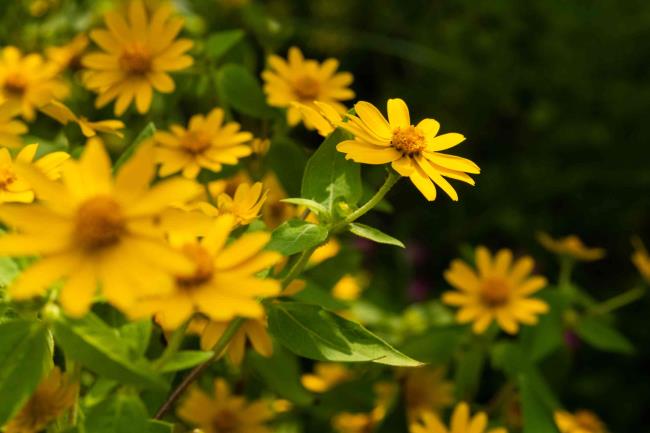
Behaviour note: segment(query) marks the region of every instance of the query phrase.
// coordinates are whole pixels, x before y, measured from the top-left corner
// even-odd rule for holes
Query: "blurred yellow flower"
[[[639,272],[646,282],[650,283],[650,256],[643,243],[639,238],[634,238],[633,243],[635,250],[632,255],[631,259],[634,264],[637,268]]]
[[[354,377],[352,373],[344,364],[338,363],[329,363],[319,362],[314,364],[314,373],[303,374],[301,378],[301,382],[304,387],[309,390],[316,393],[322,393],[328,391],[333,388],[342,383],[350,380]]]
[[[352,301],[358,299],[363,290],[363,283],[360,278],[349,274],[343,276],[335,285],[332,289],[332,294],[335,298],[347,301]]]
[[[86,117],[78,116],[68,107],[59,101],[53,100],[51,102],[40,108],[40,111],[64,125],[66,125],[70,122],[77,123],[80,128],[83,135],[87,138],[95,137],[99,132],[116,135],[123,138],[123,134],[118,130],[125,128],[124,122],[114,119],[98,121],[89,121]]]
[[[298,109],[301,115],[304,124],[310,129],[316,129],[319,134],[324,137],[328,136],[343,120],[344,116],[332,106],[326,103],[319,101],[314,101],[312,106],[307,105],[295,102],[291,104]]]
[[[245,183],[240,184],[237,188],[233,196],[224,192],[217,196],[217,208],[221,214],[231,214],[235,216],[237,225],[245,225],[249,224],[260,216],[260,212],[263,205],[266,200],[267,193],[263,188],[262,182],[257,182],[252,185]]]
[[[9,103],[0,101],[0,146],[4,146],[14,148],[19,147],[23,144],[20,136],[26,133],[28,130],[27,126],[22,122],[14,118],[21,112],[18,108]]]
[[[404,369],[404,392],[407,412],[410,420],[415,420],[419,415],[428,411],[430,412],[439,413],[445,408],[451,405],[454,401],[453,391],[454,387],[452,383],[445,380],[445,369],[440,367],[423,366],[423,367]]]
[[[183,255],[168,246],[154,228],[152,220],[159,217],[171,202],[182,202],[195,195],[198,184],[182,179],[165,180],[148,187],[154,176],[153,148],[143,145],[122,167],[113,180],[110,158],[98,140],[90,140],[79,161],[68,161],[62,171],[63,185],[51,180],[39,170],[23,166],[16,166],[19,175],[32,186],[41,203],[28,205],[0,205],[0,218],[9,226],[16,227],[19,232],[0,236],[0,254],[13,256],[40,255],[41,259],[25,270],[9,289],[13,299],[26,299],[43,293],[53,283],[64,278],[65,282],[59,294],[59,300],[68,313],[75,316],[83,315],[88,309],[99,285],[103,296],[117,308],[129,309],[140,295],[173,289],[172,275],[194,272],[194,264]]]
[[[461,260],[454,260],[444,276],[448,283],[455,287],[458,291],[444,293],[442,299],[445,303],[460,307],[455,319],[461,323],[474,322],[473,327],[474,332],[483,333],[494,319],[505,332],[512,334],[518,333],[519,323],[530,325],[537,323],[537,315],[548,312],[548,305],[541,300],[528,298],[534,293],[546,286],[547,282],[545,278],[540,276],[530,276],[534,265],[532,258],[525,256],[513,262],[512,251],[503,248],[493,257],[485,247],[478,246],[475,253],[477,273]]]
[[[0,203],[29,203],[33,202],[35,197],[34,190],[29,183],[16,170],[9,151],[5,148],[0,148]],[[35,161],[34,159],[38,149],[38,144],[30,144],[21,149],[16,156],[15,161],[17,164],[32,165],[41,171],[44,175],[50,179],[58,179],[64,162],[71,157],[65,152],[53,152],[42,157]]]
[[[38,433],[42,431],[53,421],[61,415],[74,404],[78,389],[78,384],[71,381],[69,377],[61,372],[58,366],[52,368],[49,374],[38,386],[34,393],[16,415],[8,422],[3,431],[6,433]]]
[[[259,156],[263,156],[267,154],[270,148],[271,142],[269,139],[265,138],[264,139],[260,138],[254,138],[250,145],[253,153]]]
[[[157,161],[162,164],[159,171],[159,176],[167,176],[182,171],[183,176],[190,178],[195,178],[203,167],[216,173],[222,170],[222,164],[236,165],[239,159],[247,156],[253,153],[251,147],[245,143],[252,140],[253,136],[250,132],[241,131],[238,122],[224,122],[224,113],[222,109],[216,107],[207,116],[195,115],[190,119],[188,128],[178,125],[172,125],[169,132],[158,132],[153,136],[156,143]]]
[[[175,39],[183,26],[183,18],[172,17],[172,3],[165,3],[149,15],[141,0],[134,0],[130,2],[127,14],[122,15],[115,11],[108,12],[105,16],[106,29],[96,29],[90,32],[90,38],[103,50],[90,53],[82,57],[82,65],[88,69],[84,75],[84,83],[91,90],[99,94],[95,105],[100,108],[116,99],[114,111],[117,116],[122,115],[134,100],[138,112],[142,114],[147,112],[150,107],[154,89],[162,93],[171,93],[175,88],[174,82],[168,73],[185,69],[193,64],[193,59],[185,53],[194,45],[190,39]]]
[[[262,179],[264,186],[267,190],[267,199],[265,204],[262,209],[262,218],[267,227],[272,229],[278,226],[284,222],[298,215],[296,206],[288,203],[280,201],[288,197],[284,189],[274,173],[270,172]]]
[[[381,382],[374,385],[374,389],[376,396],[376,401],[375,406],[369,413],[353,413],[345,412],[335,415],[332,419],[332,425],[337,432],[342,433],[371,433],[379,426],[386,415],[388,409],[395,394],[396,389],[392,383]]]
[[[340,244],[337,239],[331,237],[328,242],[317,248],[313,253],[309,259],[308,264],[310,266],[314,266],[323,262],[335,256],[339,253],[341,248]]]
[[[213,397],[207,394],[196,386],[190,389],[187,396],[183,399],[177,411],[177,415],[184,420],[198,426],[206,433],[272,433],[271,429],[265,425],[274,417],[271,408],[271,403],[260,400],[249,403],[244,397],[232,395],[228,385],[223,379],[219,378],[214,381],[214,390]]]
[[[602,259],[605,255],[605,250],[602,248],[590,248],[584,245],[580,238],[574,235],[564,237],[555,239],[546,233],[542,232],[538,234],[538,240],[543,247],[549,251],[559,255],[569,256],[575,259],[583,261],[594,261]]]
[[[446,427],[437,415],[432,412],[426,412],[421,415],[419,420],[410,424],[410,433],[503,433],[507,433],[506,428],[494,428],[487,430],[488,418],[484,412],[480,412],[471,417],[469,405],[464,402],[460,402],[455,408],[451,417],[449,428]]]
[[[440,124],[433,119],[428,118],[421,121],[416,125],[412,125],[408,108],[404,101],[398,98],[387,100],[388,121],[376,107],[367,102],[358,102],[354,107],[357,116],[350,116],[348,121],[338,125],[355,135],[354,139],[340,142],[336,149],[346,154],[346,159],[368,164],[382,164],[391,163],[393,169],[401,175],[409,178],[428,201],[436,199],[436,185],[440,188],[454,201],[458,200],[457,193],[445,177],[459,180],[474,186],[474,180],[466,173],[475,174],[481,173],[479,167],[470,160],[439,152],[453,147],[464,141],[465,137],[457,133],[449,133],[438,135]]]
[[[577,410],[574,414],[564,411],[556,411],[554,415],[556,423],[561,433],[606,433],[607,429],[603,422],[591,411],[583,410]]]
[[[315,60],[305,58],[298,47],[290,47],[287,61],[278,56],[273,55],[268,58],[269,68],[262,73],[262,77],[265,83],[264,88],[269,105],[283,108],[287,108],[287,122],[293,126],[299,123],[301,116],[300,110],[291,104],[297,102],[315,108],[314,101],[321,101],[329,104],[341,113],[345,113],[345,106],[338,101],[353,99],[355,94],[348,86],[353,82],[353,75],[347,72],[337,72],[339,64],[338,60],[332,58],[325,60],[322,64]]]
[[[49,60],[58,65],[59,70],[72,69],[78,69],[81,65],[81,58],[89,44],[89,40],[86,34],[82,33],[76,36],[66,44],[59,46],[53,46],[45,49],[45,53]]]
[[[63,80],[58,77],[58,67],[54,62],[45,61],[41,55],[33,53],[24,56],[18,48],[9,46],[2,49],[0,60],[0,103],[4,102],[20,110],[23,117],[28,120],[33,120],[35,116],[35,110],[54,99],[62,99],[68,95],[68,87]]]
[[[270,239],[270,233],[258,231],[246,234],[226,245],[235,221],[233,215],[222,215],[217,218],[208,232],[202,239],[177,245],[178,249],[194,264],[194,271],[176,273],[174,291],[160,295],[154,294],[143,299],[131,313],[137,315],[155,314],[160,317],[163,324],[170,329],[175,329],[196,312],[202,312],[214,321],[231,321],[236,316],[261,319],[264,315],[264,310],[258,301],[259,298],[277,295],[280,291],[280,282],[269,278],[258,278],[255,274],[276,264],[282,257],[279,253],[263,250]]]
[[[228,345],[226,353],[227,358],[235,365],[240,365],[244,357],[247,340],[249,341],[256,352],[265,357],[271,356],[273,352],[273,348],[272,341],[267,331],[266,318],[262,319],[247,319],[238,330]],[[200,345],[202,350],[207,351],[211,350],[224,333],[230,321],[213,321],[209,320],[204,326],[200,333]]]

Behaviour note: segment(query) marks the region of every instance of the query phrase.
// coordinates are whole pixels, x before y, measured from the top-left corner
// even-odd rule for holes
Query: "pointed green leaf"
[[[119,394],[94,406],[89,409],[86,415],[85,422],[86,431],[94,433],[123,433],[148,432],[148,416],[146,408],[138,396],[130,394]]]
[[[165,373],[183,370],[191,368],[208,360],[213,356],[213,352],[209,351],[191,351],[179,351],[164,364],[160,371]]]
[[[300,198],[288,198],[280,200],[282,202],[293,204],[300,206],[304,206],[313,212],[317,214],[328,214],[327,210],[324,206],[319,203],[312,200]]]
[[[523,433],[560,433],[554,421],[552,409],[546,405],[537,393],[533,383],[524,374],[520,374],[518,382],[521,395],[521,399],[523,414]]]
[[[328,231],[326,227],[301,220],[295,219],[284,222],[274,230],[270,241],[266,248],[270,250],[274,250],[286,255],[292,255],[304,251],[321,243],[328,237]]]
[[[404,244],[399,240],[389,235],[388,235],[377,229],[363,224],[357,223],[350,223],[349,228],[350,232],[356,235],[373,241],[378,243],[392,245],[404,248]]]
[[[113,172],[117,172],[122,165],[131,158],[131,157],[143,142],[148,139],[152,137],[156,131],[155,123],[149,122],[142,130],[135,139],[122,153],[115,163],[113,167]]]
[[[610,352],[632,355],[635,351],[633,344],[622,334],[617,330],[596,317],[583,317],[580,321],[575,329],[576,333],[587,343],[597,349]]]
[[[230,30],[213,33],[208,36],[205,42],[205,52],[207,57],[214,61],[217,61],[245,37],[245,31],[238,29]]]
[[[217,85],[219,93],[225,102],[241,113],[257,118],[270,118],[276,113],[267,105],[265,96],[258,81],[245,67],[235,64],[227,64],[218,71],[217,78]]]

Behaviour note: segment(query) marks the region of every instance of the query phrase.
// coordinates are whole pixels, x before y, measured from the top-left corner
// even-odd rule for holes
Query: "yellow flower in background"
[[[530,299],[531,295],[546,286],[547,282],[545,278],[540,276],[530,276],[534,265],[532,258],[525,256],[513,262],[512,251],[503,248],[493,257],[485,247],[478,246],[475,253],[477,272],[461,260],[455,259],[444,275],[448,283],[455,287],[458,291],[444,293],[442,299],[445,303],[460,307],[455,319],[461,323],[473,322],[473,332],[483,333],[494,319],[505,332],[512,334],[518,333],[519,323],[532,325],[538,322],[537,315],[548,312],[548,304],[538,299]]]
[[[176,87],[169,73],[187,68],[193,64],[193,59],[185,53],[194,45],[190,39],[175,39],[183,26],[183,18],[172,17],[172,3],[164,3],[150,15],[140,0],[133,0],[129,5],[127,14],[122,15],[115,11],[108,12],[105,16],[106,29],[96,29],[90,32],[90,38],[103,50],[86,54],[82,59],[82,65],[88,69],[84,75],[84,84],[99,95],[95,104],[99,109],[115,99],[114,113],[121,116],[134,100],[138,112],[142,114],[149,110],[154,90],[163,93],[172,93]]]
[[[309,259],[308,264],[310,267],[321,263],[335,256],[340,252],[341,246],[338,240],[334,238],[331,238],[323,245],[317,248]]]
[[[260,138],[255,138],[251,141],[250,145],[253,153],[261,157],[267,154],[270,148],[271,142],[269,139],[265,138],[264,139]]]
[[[591,411],[583,410],[578,410],[573,414],[563,411],[556,411],[554,415],[557,426],[561,433],[607,433],[607,429],[603,422]]]
[[[460,402],[455,408],[451,417],[449,428],[446,427],[437,415],[432,412],[426,412],[421,415],[419,420],[410,424],[410,433],[503,433],[507,433],[506,428],[494,428],[487,430],[488,418],[484,412],[480,412],[471,417],[469,405],[464,402]]]
[[[0,148],[0,203],[30,203],[34,201],[35,195],[34,190],[29,183],[16,170],[9,151],[5,148]],[[38,148],[38,144],[30,144],[21,149],[16,156],[15,160],[16,164],[32,165],[42,172],[47,177],[52,180],[59,178],[62,167],[65,161],[69,159],[70,155],[65,152],[53,152],[42,157],[34,161]]]
[[[470,160],[440,152],[458,145],[466,138],[459,133],[449,133],[438,135],[440,124],[433,119],[428,118],[421,121],[416,125],[412,125],[407,105],[400,99],[389,99],[387,105],[388,121],[376,107],[367,102],[358,102],[355,106],[356,116],[348,116],[349,120],[338,125],[355,135],[354,139],[340,142],[336,149],[346,154],[346,158],[360,163],[373,164],[384,164],[391,163],[393,169],[401,175],[409,178],[428,201],[436,199],[436,186],[440,188],[454,201],[458,201],[458,195],[446,178],[459,180],[474,186],[474,180],[466,173],[475,174],[481,173],[479,167]]]
[[[605,255],[605,250],[602,248],[591,248],[584,245],[580,238],[574,235],[564,237],[555,239],[546,233],[542,232],[538,234],[538,240],[543,247],[549,251],[559,255],[569,256],[577,260],[584,261],[594,261],[602,259]]]
[[[263,184],[267,191],[267,197],[266,202],[262,209],[262,218],[265,224],[271,229],[275,228],[284,222],[298,215],[296,206],[288,203],[282,202],[283,199],[288,198],[287,194],[274,173],[270,172],[262,179]]]
[[[264,88],[269,105],[276,107],[287,108],[287,122],[293,126],[299,123],[301,119],[300,110],[291,104],[297,102],[315,108],[313,101],[321,101],[329,104],[341,113],[345,113],[346,107],[338,101],[353,99],[355,94],[348,86],[353,82],[353,75],[347,72],[337,72],[339,65],[338,60],[332,58],[325,60],[322,64],[315,60],[305,58],[298,47],[290,47],[287,61],[274,54],[267,59],[269,68],[262,73],[262,77],[265,83]]]
[[[223,193],[217,196],[217,207],[222,214],[233,214],[236,218],[236,224],[241,225],[247,225],[260,216],[260,212],[263,205],[266,200],[267,193],[263,188],[262,182],[257,182],[252,185],[245,183],[240,184],[237,188],[233,196]]]
[[[38,433],[44,430],[49,424],[55,420],[74,404],[78,390],[78,384],[71,381],[69,377],[61,372],[58,366],[52,368],[49,374],[38,386],[34,393],[16,415],[8,423],[5,427],[4,433]]]
[[[0,103],[4,102],[18,109],[25,119],[32,121],[35,117],[35,110],[53,99],[62,99],[68,95],[68,87],[63,80],[58,77],[58,67],[54,62],[45,61],[41,55],[35,53],[23,55],[19,49],[11,45],[2,49],[0,60]]]
[[[247,183],[251,184],[254,182],[245,170],[240,170],[235,175],[213,181],[208,184],[209,191],[212,197],[217,197],[222,194],[226,194],[232,197],[240,184]],[[198,200],[208,200],[204,190]]]
[[[14,148],[19,147],[23,144],[20,136],[26,133],[28,130],[27,126],[22,122],[14,118],[21,112],[18,108],[9,103],[3,102],[0,101],[0,146],[4,146]]]
[[[206,433],[269,433],[273,431],[265,425],[272,419],[273,415],[270,402],[260,400],[249,402],[243,397],[232,394],[228,385],[223,379],[219,378],[214,381],[214,390],[212,396],[207,394],[196,386],[190,389],[187,396],[183,399],[177,411],[177,415],[184,420],[198,426]]]
[[[228,345],[226,353],[227,358],[235,365],[240,365],[244,358],[246,345],[248,340],[256,352],[265,357],[270,357],[273,352],[273,346],[271,338],[268,333],[266,319],[247,319],[239,329]],[[207,321],[200,333],[200,345],[202,350],[207,351],[211,350],[224,333],[230,321]]]
[[[24,271],[10,288],[9,293],[15,300],[26,299],[44,293],[48,287],[57,281],[66,279],[59,294],[59,301],[70,315],[80,316],[86,313],[99,286],[104,297],[116,307],[128,310],[139,296],[173,289],[172,275],[194,272],[194,264],[183,255],[165,244],[162,233],[158,234],[152,223],[173,202],[183,202],[196,194],[197,184],[180,178],[159,182],[150,189],[149,185],[155,175],[153,148],[143,145],[122,167],[113,180],[111,161],[99,141],[91,140],[78,161],[69,160],[62,171],[62,185],[50,179],[39,170],[17,165],[19,175],[29,183],[42,202],[29,205],[0,205],[0,218],[9,226],[16,227],[19,233],[0,235],[0,254],[12,256],[41,255],[40,259]]]
[[[446,369],[440,367],[422,366],[424,367],[412,368],[403,370],[404,374],[404,392],[407,412],[410,420],[415,420],[421,414],[427,412],[439,413],[445,408],[453,404],[454,400],[453,390],[454,388],[453,383],[445,380]]]
[[[328,136],[341,122],[343,122],[344,116],[332,106],[326,103],[319,101],[314,101],[312,106],[299,103],[294,103],[291,105],[299,109],[303,122],[309,129],[316,129],[319,134],[324,137]]]
[[[261,319],[264,315],[264,310],[257,299],[277,295],[280,291],[280,282],[269,278],[258,278],[255,274],[276,264],[282,257],[279,253],[263,250],[270,239],[270,233],[258,231],[246,234],[226,245],[235,221],[233,215],[222,215],[217,218],[209,231],[202,239],[177,245],[178,249],[194,264],[194,272],[180,272],[176,274],[173,292],[157,295],[153,295],[143,299],[131,314],[155,314],[160,317],[163,324],[170,329],[175,329],[196,312],[201,312],[214,321],[230,321],[237,316]]]
[[[159,176],[166,176],[182,171],[183,176],[190,178],[195,178],[203,167],[216,173],[222,170],[222,164],[236,165],[240,159],[253,153],[251,147],[245,143],[250,141],[254,137],[250,132],[240,131],[240,125],[235,122],[224,122],[224,113],[222,109],[216,107],[207,116],[195,115],[190,119],[188,128],[178,125],[172,125],[169,132],[158,132],[153,136],[156,143],[157,160],[161,165],[159,172]]]
[[[302,374],[301,381],[302,385],[307,389],[316,393],[323,393],[328,391],[340,384],[350,380],[354,377],[353,373],[344,364],[338,363],[329,363],[319,362],[314,364],[314,373]]]
[[[374,431],[381,424],[394,397],[396,390],[394,384],[390,383],[381,382],[374,385],[374,389],[376,396],[375,406],[369,413],[353,413],[345,412],[335,415],[332,419],[332,425],[337,432],[342,433],[369,433]]]
[[[77,35],[67,43],[60,46],[54,46],[46,48],[45,51],[47,58],[54,63],[58,65],[59,70],[72,69],[78,69],[81,65],[81,58],[89,44],[89,39],[87,35],[83,33]]]
[[[643,243],[639,238],[633,238],[633,245],[635,249],[632,255],[631,259],[634,264],[637,268],[639,272],[646,282],[650,283],[650,256]]]
[[[114,119],[99,121],[89,121],[86,117],[78,116],[68,107],[59,101],[52,100],[51,102],[40,108],[40,111],[64,125],[66,125],[70,122],[76,123],[80,128],[83,135],[87,138],[95,137],[99,132],[116,135],[123,138],[123,134],[118,130],[125,128],[124,122]]]
[[[347,301],[352,301],[358,299],[363,290],[365,284],[360,277],[349,275],[344,275],[335,285],[332,289],[332,294],[335,298]]]

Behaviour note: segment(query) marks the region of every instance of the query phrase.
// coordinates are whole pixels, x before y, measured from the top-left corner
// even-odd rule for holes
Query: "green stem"
[[[159,370],[176,354],[182,343],[183,339],[185,335],[191,319],[186,321],[179,327],[173,332],[163,353],[159,359],[154,363],[153,367],[155,370]]]
[[[319,244],[302,252],[297,261],[293,265],[289,271],[286,275],[282,280],[282,287],[285,288],[303,271],[309,260],[314,251],[318,248]]]
[[[217,205],[209,189],[209,185],[208,182],[204,182],[206,183],[203,183],[204,188],[207,199],[207,200],[211,205],[216,206],[218,206]]]
[[[205,361],[194,368],[173,391],[157,412],[154,418],[161,419],[189,386],[204,372],[211,363],[221,358],[230,342],[240,328],[244,324],[245,319],[237,317],[230,322],[222,335],[212,348],[213,354],[211,358]]]
[[[607,314],[625,306],[643,297],[645,293],[645,288],[637,287],[620,294],[609,299],[593,307],[589,314],[598,315]]]
[[[571,258],[566,256],[560,257],[560,270],[558,278],[558,287],[563,291],[568,291],[571,285],[571,276],[574,264],[574,260]]]

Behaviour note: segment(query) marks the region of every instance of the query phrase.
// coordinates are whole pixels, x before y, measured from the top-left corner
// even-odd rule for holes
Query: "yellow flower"
[[[0,148],[0,203],[30,203],[34,201],[35,196],[34,191],[30,184],[18,174],[14,166],[11,156],[6,148]],[[24,147],[16,156],[16,163],[28,165],[32,165],[38,169],[50,179],[57,179],[60,175],[63,163],[68,160],[70,156],[65,152],[53,152],[34,161],[35,156],[38,149],[38,144],[31,144]]]
[[[583,261],[594,261],[602,259],[605,255],[605,250],[601,248],[590,248],[584,245],[582,241],[577,236],[573,235],[567,236],[562,238],[554,239],[546,233],[543,232],[538,234],[538,240],[543,247],[549,251],[560,255],[569,256],[575,259]]]
[[[369,413],[351,413],[347,412],[341,413],[333,417],[332,422],[334,429],[340,433],[371,433],[377,428],[384,418],[395,394],[396,390],[393,383],[387,383],[381,382],[374,385],[374,390],[377,396],[375,406]]]
[[[160,295],[155,294],[142,300],[134,312],[147,314],[152,313],[160,315],[164,324],[173,330],[197,311],[216,321],[230,321],[237,316],[262,319],[265,311],[258,301],[259,297],[274,296],[280,292],[280,283],[272,279],[255,277],[257,273],[277,263],[282,257],[279,253],[263,250],[270,239],[270,234],[266,232],[259,232],[246,233],[226,246],[226,243],[234,225],[234,217],[230,215],[222,215],[217,218],[209,231],[202,239],[178,245],[180,251],[196,265],[193,272],[180,272],[176,274],[173,292]]]
[[[554,415],[556,423],[561,433],[606,433],[607,429],[603,422],[593,413],[591,411],[583,410],[578,410],[573,414],[563,411],[556,411]]]
[[[278,56],[273,55],[268,58],[269,69],[261,74],[265,82],[264,89],[269,105],[283,108],[287,108],[287,120],[290,125],[296,125],[301,119],[300,110],[291,104],[297,102],[315,108],[313,101],[321,101],[332,105],[338,112],[345,113],[345,106],[338,101],[353,99],[355,94],[348,86],[353,82],[353,75],[347,72],[337,72],[339,62],[332,58],[326,60],[321,64],[315,60],[304,58],[302,52],[296,47],[290,47],[287,61]]]
[[[22,122],[13,118],[19,114],[20,110],[16,107],[9,103],[3,102],[0,101],[0,146],[4,146],[13,148],[22,146],[21,135],[27,132],[27,126]]]
[[[273,229],[289,219],[297,216],[297,206],[280,201],[288,197],[284,189],[275,175],[270,172],[264,177],[262,181],[267,191],[267,199],[265,204],[262,209],[262,218],[267,227]]]
[[[346,159],[368,164],[382,164],[391,163],[392,167],[402,176],[408,177],[428,201],[436,199],[436,185],[455,201],[459,199],[457,193],[445,177],[462,181],[474,186],[474,181],[467,173],[476,174],[480,173],[479,167],[470,160],[439,152],[455,146],[464,141],[465,137],[457,133],[438,134],[440,127],[439,123],[433,119],[428,118],[421,121],[416,125],[412,125],[407,105],[400,99],[389,99],[387,104],[388,122],[375,106],[367,102],[359,102],[354,106],[357,116],[349,116],[349,121],[338,125],[355,135],[355,139],[343,141],[337,145],[337,150],[346,154]]]
[[[60,70],[64,70],[69,68],[76,69],[80,67],[81,58],[89,44],[89,40],[86,34],[82,33],[76,36],[66,44],[59,46],[54,46],[46,48],[45,52],[48,59],[57,64]]]
[[[273,352],[273,348],[272,341],[267,331],[266,319],[248,319],[244,323],[233,337],[228,345],[226,355],[231,362],[236,365],[240,365],[244,357],[246,345],[248,340],[256,352],[265,357],[271,356]],[[230,321],[208,321],[204,326],[201,332],[200,344],[202,350],[207,351],[211,350],[223,334]]]
[[[636,237],[633,242],[635,249],[634,253],[632,255],[632,261],[637,268],[639,272],[646,282],[650,283],[650,256],[647,251],[641,240]]]
[[[488,420],[487,416],[484,412],[480,412],[470,417],[470,409],[468,403],[462,402],[455,407],[452,415],[449,428],[444,425],[438,416],[431,412],[426,412],[421,415],[419,421],[411,423],[410,428],[410,433],[482,433],[486,432]],[[494,428],[487,431],[487,433],[507,433],[506,428]]]
[[[50,372],[48,376],[41,382],[34,393],[18,413],[5,427],[4,433],[37,433],[45,430],[46,426],[64,413],[63,412],[74,404],[78,389],[78,384],[71,382],[68,376],[61,373],[60,369],[55,366]]]
[[[247,225],[259,217],[262,206],[266,200],[267,193],[263,188],[262,182],[257,182],[252,185],[245,183],[240,184],[232,197],[228,193],[223,193],[217,196],[217,207],[222,214],[231,214],[235,216],[237,225]]]
[[[154,176],[153,148],[143,145],[113,179],[110,160],[103,147],[97,140],[90,140],[79,161],[68,161],[62,171],[63,185],[51,180],[39,171],[22,166],[17,166],[18,172],[33,188],[42,203],[27,205],[0,205],[0,217],[7,225],[16,227],[19,233],[9,234],[0,237],[0,254],[13,256],[42,255],[41,259],[25,270],[9,290],[13,299],[25,299],[41,294],[54,282],[65,279],[58,298],[69,315],[81,316],[89,309],[99,283],[102,293],[108,301],[119,308],[129,309],[139,296],[153,292],[171,290],[173,286],[172,274],[191,273],[195,266],[183,255],[165,244],[161,234],[157,234],[152,221],[160,216],[170,202],[182,202],[195,195],[198,184],[182,179],[174,179],[160,182],[150,188],[149,184]]]
[[[179,125],[172,125],[171,132],[157,132],[154,136],[157,148],[157,160],[162,164],[159,171],[159,176],[165,176],[182,171],[183,176],[190,178],[195,178],[203,167],[216,173],[222,170],[222,164],[236,165],[239,159],[247,156],[252,153],[251,147],[245,143],[252,139],[253,135],[248,132],[240,131],[239,123],[233,122],[224,123],[224,113],[222,109],[216,107],[207,116],[199,115],[192,116],[187,129]]]
[[[323,262],[335,256],[339,253],[341,248],[340,244],[337,239],[331,238],[328,242],[321,246],[317,248],[309,259],[308,264],[310,266],[314,266]]]
[[[360,295],[363,290],[363,285],[361,279],[357,277],[350,275],[344,275],[335,285],[332,289],[332,294],[335,298],[347,301],[352,301],[358,299]]]
[[[319,134],[324,137],[328,136],[343,120],[345,117],[332,106],[326,103],[319,101],[313,101],[313,106],[297,103],[291,104],[298,109],[306,126],[311,129],[316,129]]]
[[[95,137],[98,132],[113,134],[119,137],[123,137],[123,134],[118,130],[124,128],[124,123],[118,120],[112,119],[100,121],[90,121],[85,117],[76,115],[69,107],[58,101],[54,100],[41,108],[40,111],[64,125],[66,125],[70,122],[77,123],[80,128],[83,135],[87,138]]]
[[[58,67],[55,63],[44,60],[41,55],[32,53],[24,56],[18,48],[11,46],[3,48],[0,60],[0,103],[4,101],[14,107],[18,108],[25,119],[32,121],[35,117],[35,109],[44,105],[53,99],[63,99],[68,93],[68,87],[58,76]]]
[[[271,433],[271,429],[265,425],[271,420],[273,413],[269,403],[259,400],[249,403],[244,397],[232,395],[228,385],[223,379],[219,378],[214,381],[214,395],[210,396],[195,386],[189,390],[187,397],[181,403],[177,411],[178,416],[186,421],[199,426],[206,433]]]
[[[438,413],[443,409],[451,405],[454,401],[453,392],[453,384],[445,379],[445,368],[435,368],[428,366],[406,369],[404,381],[404,392],[408,414],[410,419],[414,420],[421,414],[428,411]]]
[[[259,156],[263,156],[267,154],[270,148],[271,143],[269,139],[254,138],[250,145],[253,153]]]
[[[490,252],[483,246],[476,248],[475,258],[478,273],[461,260],[454,260],[444,276],[448,283],[455,287],[459,291],[444,293],[442,298],[445,303],[460,307],[456,317],[457,321],[461,323],[474,322],[473,329],[476,333],[483,333],[494,319],[504,331],[512,334],[518,333],[519,323],[530,325],[537,323],[537,315],[548,312],[548,304],[538,299],[530,299],[529,296],[546,286],[547,282],[543,276],[530,276],[534,263],[531,257],[525,256],[513,262],[512,251],[503,248],[492,258]]]
[[[303,374],[301,378],[301,382],[304,387],[312,392],[321,393],[328,391],[336,386],[353,378],[353,374],[345,365],[337,363],[327,363],[319,362],[314,365],[314,372],[310,374]]]
[[[185,54],[193,45],[193,41],[186,39],[175,40],[183,25],[183,18],[172,17],[172,3],[165,3],[149,15],[140,0],[133,0],[128,10],[128,19],[115,11],[108,12],[105,16],[106,29],[96,29],[90,32],[90,38],[104,51],[87,54],[82,59],[82,65],[89,69],[84,75],[85,86],[99,94],[96,103],[96,107],[103,107],[111,101],[116,100],[114,111],[118,116],[124,113],[134,99],[137,110],[141,114],[147,112],[150,107],[154,89],[162,93],[172,93],[175,87],[174,82],[168,73],[185,69],[193,64],[193,58]]]

